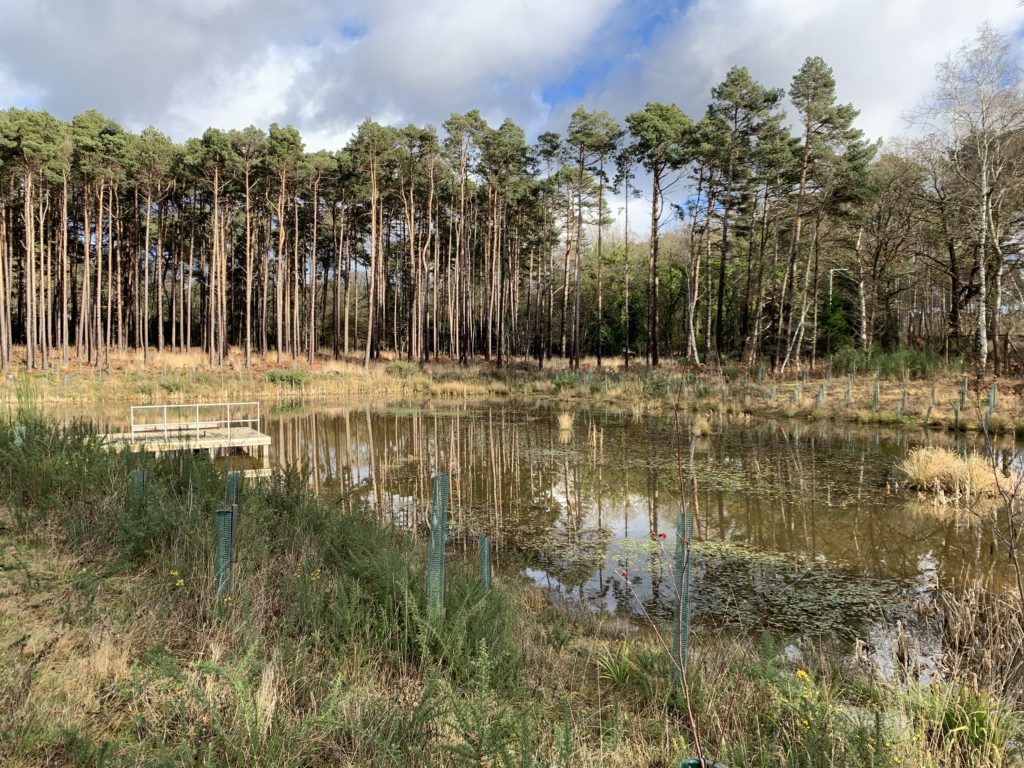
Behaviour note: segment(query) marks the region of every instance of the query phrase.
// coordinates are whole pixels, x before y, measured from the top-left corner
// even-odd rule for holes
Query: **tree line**
[[[64,122],[35,109],[0,112],[0,367],[12,366],[12,347],[23,345],[28,368],[43,368],[74,355],[100,366],[109,363],[110,349],[203,350],[212,366],[224,361],[230,346],[279,359],[358,356],[367,364],[386,350],[414,361],[531,358],[540,366],[556,355],[578,368],[582,356],[641,355],[655,367],[666,354],[698,363],[733,360],[785,370],[851,343],[864,348],[939,345],[971,335],[977,364],[986,366],[990,340],[1012,327],[1024,298],[1018,268],[1024,193],[1021,158],[1024,104],[1008,41],[986,27],[938,67],[936,88],[915,116],[915,136],[885,147],[865,140],[853,105],[838,103],[834,75],[822,58],[808,57],[785,90],[761,85],[744,67],[733,67],[711,91],[706,113],[694,119],[673,103],[650,103],[619,122],[605,111],[575,110],[564,133],[544,132],[532,143],[511,119],[490,127],[477,111],[452,115],[440,126],[390,127],[366,119],[340,150],[307,152],[295,127],[209,131],[178,144],[153,127],[134,135],[94,110]]]

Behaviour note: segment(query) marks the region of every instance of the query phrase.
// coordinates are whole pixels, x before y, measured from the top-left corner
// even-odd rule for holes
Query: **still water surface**
[[[271,464],[303,472],[318,490],[339,489],[393,523],[418,531],[425,530],[432,472],[451,473],[450,527],[459,546],[471,550],[477,534],[490,533],[498,567],[519,569],[560,597],[613,613],[666,615],[675,597],[672,564],[678,515],[686,504],[695,518],[694,587],[696,613],[741,626],[766,626],[800,635],[863,636],[867,624],[906,618],[915,601],[929,600],[937,583],[979,578],[993,585],[1006,579],[1006,563],[991,533],[970,518],[896,486],[898,461],[915,445],[951,439],[918,431],[901,433],[767,420],[712,420],[710,435],[694,436],[689,417],[668,412],[640,417],[597,408],[575,411],[570,429],[561,428],[555,409],[517,405],[387,408],[292,404],[265,413],[264,430],[272,436]],[[103,431],[124,425],[122,413],[89,413]]]

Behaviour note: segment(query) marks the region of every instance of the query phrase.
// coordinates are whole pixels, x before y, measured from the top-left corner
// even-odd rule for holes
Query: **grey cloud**
[[[277,40],[298,44],[328,18],[328,2],[273,2],[269,0],[162,2],[138,2],[134,0],[99,0],[76,2],[0,0],[0,67],[23,88],[40,93],[38,105],[65,119],[92,106],[124,122],[156,123],[176,85],[213,66],[231,68]]]

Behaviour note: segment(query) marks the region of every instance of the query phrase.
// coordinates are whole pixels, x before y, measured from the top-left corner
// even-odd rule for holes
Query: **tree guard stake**
[[[216,590],[217,598],[221,599],[227,596],[231,587],[231,576],[233,556],[234,526],[232,509],[221,509],[216,511],[216,551],[215,570]]]
[[[677,520],[677,530],[676,549],[673,568],[675,578],[676,598],[673,627],[673,661],[672,670],[674,687],[678,687],[682,684],[683,676],[687,661],[690,614],[690,562],[692,531],[692,513],[685,507],[680,510]]]
[[[479,540],[480,560],[480,573],[481,583],[485,589],[490,589],[491,585],[491,564],[490,541],[489,537],[486,533],[481,535]]]
[[[439,625],[444,620],[445,559],[449,497],[449,475],[445,473],[436,473],[433,477],[430,528],[428,547],[427,578],[426,590],[428,619],[433,623]]]

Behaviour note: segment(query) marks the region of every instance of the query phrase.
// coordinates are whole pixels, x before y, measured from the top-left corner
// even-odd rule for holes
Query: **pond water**
[[[671,413],[635,415],[593,407],[576,410],[567,429],[557,409],[511,405],[408,408],[338,407],[318,403],[279,406],[264,414],[264,430],[272,436],[271,465],[298,469],[319,489],[339,489],[396,525],[425,532],[432,472],[447,471],[451,478],[450,530],[457,546],[472,551],[478,533],[490,533],[497,568],[515,568],[564,599],[624,616],[669,614],[675,593],[672,567],[678,517],[685,504],[694,514],[693,590],[695,614],[746,628],[769,627],[796,635],[828,634],[849,640],[870,635],[872,625],[910,624],[926,614],[936,584],[978,579],[997,586],[1009,576],[1007,559],[988,528],[928,497],[897,488],[899,460],[914,446],[927,443],[953,444],[949,435],[919,431],[903,433],[780,421],[712,418],[708,435],[695,435],[690,415]],[[123,424],[123,413],[89,414],[101,429]]]

